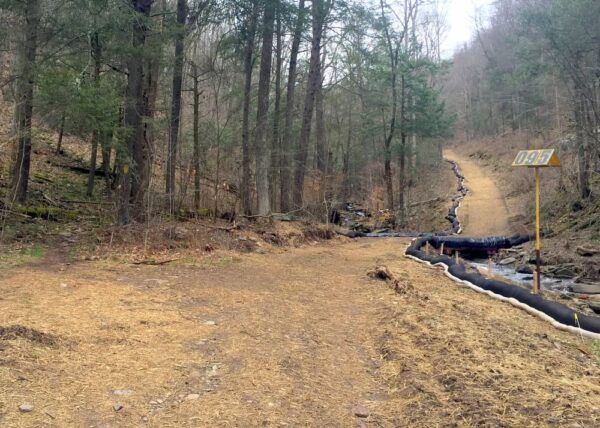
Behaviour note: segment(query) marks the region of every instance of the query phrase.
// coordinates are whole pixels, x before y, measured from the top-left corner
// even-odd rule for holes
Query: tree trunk
[[[154,147],[155,131],[153,121],[156,109],[156,104],[158,93],[158,86],[160,78],[161,64],[162,42],[150,44],[145,48],[152,53],[144,59],[145,70],[144,74],[143,93],[144,104],[143,113],[143,132],[134,144],[134,161],[136,168],[136,173],[132,178],[132,193],[138,219],[143,220],[146,212],[145,206],[152,170],[153,160],[155,151]],[[157,13],[164,13],[167,9],[165,0],[159,2],[155,0],[154,4],[159,4]],[[153,35],[154,39],[163,37],[165,19],[163,15],[160,32]]]
[[[391,73],[390,80],[392,92],[392,100],[389,130],[386,136],[384,131],[384,180],[386,184],[387,200],[387,209],[394,210],[394,201],[391,166],[391,145],[396,129],[396,121],[398,98],[397,88],[398,68],[398,63],[400,43],[398,41],[394,48],[391,36],[388,28],[389,24],[385,16],[385,5],[383,0],[380,1],[382,18],[384,22],[384,31],[390,62]]]
[[[321,58],[319,70],[319,84],[315,96],[315,103],[316,141],[316,155],[317,161],[316,163],[317,169],[322,175],[326,175],[327,165],[327,148],[326,133],[324,117],[324,102],[323,85],[324,75],[323,77],[324,65],[326,56],[325,49],[323,49],[323,53]],[[324,33],[322,38],[326,37]]]
[[[196,210],[200,209],[201,186],[200,177],[201,172],[200,151],[199,126],[199,107],[200,99],[199,80],[198,69],[196,63],[192,62],[193,94],[193,158],[194,180],[194,207]]]
[[[407,104],[406,99],[406,81],[404,73],[402,73],[401,80],[401,106],[400,121],[401,143],[399,157],[399,195],[398,206],[400,213],[400,225],[403,225],[405,220],[405,210],[406,172],[407,144],[406,121],[406,108]]]
[[[384,162],[384,180],[386,187],[387,200],[387,204],[386,208],[390,210],[394,210],[394,197],[392,177],[391,162],[391,153],[389,153],[389,149],[386,149],[386,152]]]
[[[147,30],[145,22],[150,13],[153,0],[131,0],[132,7],[139,16],[133,20],[132,29],[132,53],[129,58],[128,65],[128,74],[125,104],[124,126],[128,131],[124,139],[124,147],[119,154],[118,165],[119,174],[118,185],[118,203],[117,222],[120,226],[130,223],[131,175],[135,173],[131,165],[134,158],[134,149],[138,141],[142,138],[143,130],[143,124],[142,117],[144,109],[143,88],[143,54]]]
[[[242,127],[242,167],[241,198],[242,210],[245,215],[252,215],[252,205],[250,191],[250,182],[251,178],[250,163],[250,149],[249,145],[250,133],[250,105],[253,67],[253,51],[254,49],[258,10],[258,0],[252,0],[252,9],[245,27],[246,37],[244,51],[244,73],[245,77],[244,86],[243,112]]]
[[[19,54],[20,60],[20,77],[17,90],[17,106],[15,110],[15,118],[18,141],[17,154],[13,168],[11,186],[14,200],[20,203],[24,203],[27,196],[31,157],[31,126],[33,110],[33,95],[35,75],[35,65],[37,46],[37,29],[40,16],[40,7],[39,0],[27,0],[25,6],[25,14],[24,43]]]
[[[393,110],[393,116],[391,120],[389,136],[386,127],[385,114],[383,118],[384,154],[384,181],[386,189],[386,207],[389,211],[394,209],[394,196],[392,176],[391,159],[392,154],[391,151],[391,144],[395,127],[395,110]],[[393,94],[395,93],[395,83],[392,84]]]
[[[150,181],[153,147],[154,134],[153,125],[151,122],[154,116],[158,87],[159,62],[155,60],[151,60],[146,63],[146,67],[142,91],[143,103],[142,126],[142,131],[139,137],[134,144],[134,160],[136,173],[133,178],[132,183],[132,192],[134,204],[136,205],[136,211],[140,219],[144,217],[144,206]]]
[[[60,153],[62,149],[62,143],[64,135],[64,130],[66,117],[66,113],[65,115],[64,111],[61,117],[59,128],[59,132],[57,141],[56,154],[60,154]]]
[[[101,146],[102,165],[102,169],[105,181],[106,188],[107,192],[111,190],[111,174],[110,170],[111,156],[111,148],[112,132],[108,132],[102,134],[100,142]]]
[[[347,203],[350,195],[350,176],[349,172],[350,168],[350,153],[353,134],[352,117],[352,111],[349,105],[348,112],[348,131],[346,140],[345,145],[345,149],[343,150],[342,171],[343,179],[341,197],[341,203]]]
[[[260,71],[258,93],[257,118],[254,138],[256,162],[256,185],[258,200],[258,215],[267,215],[270,211],[269,188],[269,165],[270,157],[267,140],[267,117],[269,106],[269,99],[272,61],[273,39],[273,28],[276,4],[276,0],[266,0],[265,5],[263,23],[262,46]]]
[[[295,90],[297,71],[297,60],[304,22],[305,12],[305,0],[299,0],[298,11],[298,15],[291,48],[288,77],[285,120],[284,131],[281,147],[281,157],[280,162],[281,166],[280,173],[280,208],[282,212],[289,212],[292,204],[290,199],[292,186],[291,181],[291,170],[290,153],[292,133],[294,117],[294,106]]]
[[[95,179],[98,147],[100,135],[100,129],[94,129],[92,135],[92,147],[90,161],[90,170],[88,176],[86,195],[90,198],[93,194]],[[102,53],[99,39],[99,35],[96,30],[91,36],[91,56],[94,63],[94,74],[93,76],[95,89],[98,90],[100,85],[100,75],[102,60]]]
[[[276,35],[277,33],[275,52],[276,56],[275,83],[275,94],[273,124],[273,132],[271,150],[271,165],[269,177],[269,188],[271,207],[272,211],[276,210],[277,192],[277,184],[280,172],[282,152],[281,147],[280,127],[281,117],[281,94],[282,90],[281,85],[282,65],[283,61],[282,54],[282,33],[281,10],[281,4],[278,2],[277,11],[277,22]]]
[[[323,0],[313,0],[311,9],[312,13],[312,36],[310,62],[308,79],[303,112],[301,131],[296,152],[296,166],[294,180],[293,201],[295,209],[303,207],[303,195],[304,183],[308,153],[308,145],[310,136],[314,106],[315,95],[318,89],[320,82],[320,62],[321,40],[325,15]]]
[[[587,142],[588,138],[586,134],[585,105],[586,100],[582,91],[576,82],[576,96],[574,113],[576,126],[576,132],[578,167],[578,176],[580,195],[583,199],[589,198],[591,194],[591,190],[589,180],[589,169],[588,146]]]
[[[86,196],[90,197],[94,196],[93,195],[95,180],[96,168],[98,147],[99,139],[99,131],[95,130],[92,137],[92,147],[90,159],[90,167],[88,175],[87,187],[86,192]]]
[[[180,123],[182,84],[183,76],[183,66],[185,27],[187,12],[187,0],[177,0],[177,32],[175,36],[175,56],[174,61],[173,76],[169,141],[168,146],[166,180],[166,191],[169,204],[169,212],[173,213],[175,209],[175,190],[176,181],[175,176],[177,160],[177,148]]]

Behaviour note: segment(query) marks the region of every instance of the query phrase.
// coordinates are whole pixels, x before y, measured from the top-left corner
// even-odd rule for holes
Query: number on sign
[[[543,150],[542,149],[541,154],[537,162],[537,164],[542,165],[546,165],[549,161],[553,153],[553,150]]]
[[[514,162],[515,165],[522,165],[527,157],[528,152],[526,151],[520,151],[517,156]]]
[[[517,154],[513,163],[513,166],[536,167],[556,166],[560,166],[560,162],[554,150],[552,149],[543,149],[539,150],[525,150],[521,151]]]
[[[530,151],[528,155],[525,163],[528,165],[534,165],[536,162],[539,153],[536,151]]]

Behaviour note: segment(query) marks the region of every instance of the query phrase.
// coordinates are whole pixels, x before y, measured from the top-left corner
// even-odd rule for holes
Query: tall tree
[[[96,128],[92,132],[92,147],[90,161],[90,168],[88,176],[88,180],[86,194],[89,198],[93,195],[95,180],[97,156],[99,142],[102,134],[103,136],[105,131],[100,129],[97,125]],[[100,85],[100,74],[102,62],[102,48],[100,42],[99,32],[96,30],[90,35],[90,46],[91,56],[94,66],[93,80],[95,89],[98,90]]]
[[[250,10],[247,16],[244,28],[244,82],[243,105],[242,132],[242,166],[241,197],[242,211],[247,215],[252,214],[251,190],[250,185],[251,181],[250,136],[250,105],[252,85],[253,63],[253,55],[257,22],[259,9],[259,0],[252,0]]]
[[[401,88],[400,122],[399,126],[400,130],[399,167],[398,205],[399,215],[399,223],[404,226],[406,215],[406,191],[408,186],[407,173],[407,162],[410,150],[407,143],[408,135],[408,121],[410,115],[409,111],[414,101],[412,96],[409,92],[409,84],[411,64],[414,60],[412,52],[417,44],[415,33],[416,21],[416,15],[420,4],[420,0],[404,0],[404,13],[402,25],[402,38],[401,42],[403,46],[402,58],[405,62],[401,66],[400,74]]]
[[[309,71],[302,118],[302,125],[296,153],[296,161],[294,178],[293,201],[295,208],[301,208],[303,204],[304,180],[305,180],[309,141],[314,107],[315,95],[320,84],[320,70],[321,42],[326,14],[330,3],[323,0],[313,0],[311,9],[312,21],[312,32],[311,49]]]
[[[291,193],[292,187],[291,176],[291,158],[290,154],[294,117],[294,106],[297,71],[297,60],[304,26],[305,14],[305,0],[299,0],[296,22],[291,48],[290,54],[285,111],[285,119],[284,130],[281,147],[280,172],[280,208],[282,212],[286,212],[290,211],[291,205]]]
[[[283,49],[282,10],[282,6],[280,1],[278,1],[277,8],[276,24],[275,61],[275,91],[271,153],[271,164],[269,176],[269,189],[271,206],[271,210],[276,210],[277,194],[277,183],[280,173],[282,152],[280,127],[281,123],[281,106],[282,84],[282,72],[283,58],[282,53]]]
[[[396,127],[398,103],[398,90],[397,86],[399,71],[399,60],[401,40],[396,40],[392,36],[389,19],[386,15],[386,11],[387,5],[384,0],[380,0],[381,14],[381,19],[383,23],[383,29],[385,42],[390,68],[389,79],[391,90],[391,111],[389,115],[389,125],[384,123],[384,133],[383,137],[384,143],[384,179],[387,195],[387,209],[394,210],[394,198],[392,178],[391,159],[392,152],[391,151],[392,142],[396,132]],[[385,114],[382,120],[386,121]]]
[[[324,105],[324,93],[323,88],[325,67],[326,53],[325,44],[323,43],[322,53],[319,70],[319,83],[315,95],[315,117],[316,133],[315,137],[316,155],[316,166],[321,175],[326,174],[328,162],[327,155],[327,147]],[[325,30],[323,30],[322,40],[325,39]]]
[[[165,34],[167,5],[166,0],[154,1],[157,6],[155,13],[162,16],[158,31],[149,32],[144,57],[144,72],[143,95],[144,103],[143,120],[143,134],[135,141],[134,150],[134,160],[136,167],[136,172],[132,181],[132,194],[134,203],[137,207],[136,211],[140,214],[144,212],[147,205],[147,197],[152,171],[154,147],[154,142],[156,131],[153,119],[155,114],[158,95],[162,61],[162,56],[165,45]]]
[[[182,84],[183,78],[183,66],[185,27],[187,12],[187,0],[177,0],[177,28],[175,36],[175,56],[174,60],[170,122],[168,152],[167,157],[166,180],[166,191],[169,203],[169,208],[171,213],[175,211],[176,182],[175,175],[177,163],[177,147],[179,134],[181,107]]]
[[[193,83],[192,93],[193,97],[193,157],[194,179],[194,207],[196,210],[200,209],[201,185],[201,152],[199,131],[200,109],[200,97],[201,93],[200,86],[200,75],[199,68],[195,61],[197,61],[194,54],[194,60],[190,61],[191,71],[190,75]],[[196,51],[196,44],[194,44],[194,51]]]
[[[244,37],[244,97],[242,119],[242,178],[241,187],[242,211],[247,215],[252,214],[252,201],[250,187],[250,178],[251,174],[250,167],[250,99],[252,95],[252,72],[254,68],[252,62],[252,58],[254,54],[254,46],[256,34],[256,22],[258,19],[258,0],[251,0],[250,9],[246,15],[246,20],[243,31]]]
[[[117,224],[122,225],[128,224],[131,220],[130,211],[132,168],[135,175],[132,165],[134,158],[134,148],[143,135],[143,124],[142,117],[144,109],[143,88],[144,49],[147,31],[147,20],[150,14],[153,0],[130,0],[133,14],[132,25],[132,51],[129,56],[128,64],[127,85],[125,101],[124,124],[126,131],[124,142],[119,154],[118,202],[117,217]]]
[[[258,199],[258,215],[267,215],[271,208],[269,196],[269,173],[270,153],[267,141],[267,116],[269,108],[269,97],[271,82],[271,76],[274,26],[275,11],[277,7],[278,0],[264,0],[264,7],[262,41],[261,60],[259,80],[258,95],[257,118],[254,138],[256,162],[256,187]]]
[[[40,0],[25,0],[24,5],[24,13],[23,40],[18,53],[20,74],[17,84],[17,104],[15,110],[15,119],[18,140],[17,153],[12,172],[12,183],[13,199],[21,203],[25,202],[27,194],[31,160],[33,100],[35,77],[35,65],[37,48],[38,26],[40,19]]]

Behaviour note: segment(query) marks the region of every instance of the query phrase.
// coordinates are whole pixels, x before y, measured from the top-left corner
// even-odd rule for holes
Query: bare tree
[[[329,0],[326,4],[324,0],[313,0],[311,9],[312,15],[312,35],[309,71],[302,118],[302,125],[296,153],[296,159],[293,194],[293,203],[296,208],[301,208],[303,205],[303,198],[304,184],[308,154],[308,147],[315,101],[315,96],[321,81],[321,61],[320,57],[321,53],[321,42],[325,20],[330,4]]]
[[[281,2],[277,3],[277,15],[275,51],[275,94],[273,120],[273,130],[271,150],[271,164],[269,176],[269,189],[271,206],[271,210],[276,210],[277,194],[277,183],[280,172],[282,154],[280,124],[281,126],[281,106],[282,84],[282,71],[283,59],[282,55],[283,45],[283,39]]]
[[[271,208],[269,196],[269,170],[270,154],[267,139],[267,116],[269,108],[269,97],[271,82],[271,77],[274,24],[275,12],[278,0],[265,0],[264,6],[261,60],[258,93],[258,102],[256,127],[254,136],[254,140],[256,156],[256,187],[258,199],[258,215],[267,215]]]
[[[169,203],[170,213],[174,212],[175,206],[175,175],[177,159],[177,147],[180,122],[182,85],[183,77],[183,66],[185,27],[187,12],[187,0],[177,0],[177,22],[178,26],[175,38],[175,53],[173,73],[173,78],[171,108],[170,126],[166,174],[166,191]]]
[[[323,88],[326,54],[325,43],[323,43],[322,53],[319,70],[319,83],[315,95],[315,117],[316,133],[315,137],[316,155],[316,165],[317,169],[322,175],[326,174],[328,161],[327,156],[327,145],[324,112],[324,93]],[[322,40],[325,39],[325,30],[323,30]]]
[[[241,197],[242,210],[244,214],[249,215],[252,213],[252,208],[250,184],[251,175],[250,166],[250,104],[252,84],[253,64],[253,53],[254,49],[256,28],[259,8],[258,0],[251,0],[251,9],[247,17],[244,28],[245,43],[244,50],[244,85],[243,106],[242,129],[242,164]]]
[[[191,72],[190,76],[193,83],[192,93],[193,99],[193,121],[192,125],[193,129],[193,158],[194,180],[194,207],[197,211],[200,207],[201,187],[201,152],[199,131],[200,105],[200,98],[201,94],[200,85],[200,72],[194,55],[194,60],[190,62]],[[194,45],[194,51],[196,46]]]
[[[290,154],[293,124],[294,120],[294,111],[295,91],[297,72],[297,59],[304,25],[305,15],[305,0],[299,0],[298,9],[298,14],[291,47],[288,75],[284,131],[281,148],[282,155],[280,161],[281,168],[280,171],[280,208],[282,212],[288,212],[291,208],[291,192],[292,188],[291,177],[291,167]]]
[[[399,57],[401,41],[394,41],[389,28],[390,24],[386,14],[386,9],[387,5],[384,0],[380,0],[381,16],[383,23],[384,34],[390,65],[390,77],[389,77],[391,89],[391,112],[389,118],[389,125],[385,124],[386,118],[383,116],[384,124],[384,178],[387,195],[387,209],[394,210],[394,199],[391,164],[391,144],[396,131],[396,126],[398,103],[398,90],[397,85],[399,70]]]

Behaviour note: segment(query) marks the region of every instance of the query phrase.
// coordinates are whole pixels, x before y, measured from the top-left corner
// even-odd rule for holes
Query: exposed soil
[[[597,426],[600,422],[600,367],[579,337],[562,332],[520,310],[456,285],[436,270],[427,268],[401,257],[408,241],[401,239],[335,240],[294,249],[272,248],[262,254],[215,251],[191,263],[174,262],[160,267],[102,261],[5,269],[0,284],[0,325],[18,325],[61,338],[61,346],[41,347],[20,335],[5,342],[0,355],[0,425],[8,427],[119,426],[188,427],[211,426],[536,426]],[[381,281],[368,278],[367,272],[385,264],[399,284],[400,295]],[[34,406],[33,413],[20,413],[17,407],[25,402]]]
[[[12,325],[5,327],[0,325],[0,341],[11,340],[15,340],[18,338],[22,338],[41,345],[55,345],[57,341],[54,336],[29,328],[19,325]]]
[[[510,228],[508,223],[509,213],[505,200],[493,179],[477,163],[453,150],[447,148],[443,153],[447,159],[457,162],[462,173],[465,177],[465,183],[469,192],[462,202],[458,214],[464,234],[468,236],[504,236],[510,234]]]
[[[0,427],[85,427],[315,426],[423,427],[442,426],[600,426],[600,368],[587,340],[562,332],[520,310],[458,286],[441,274],[402,257],[407,239],[380,239],[315,241],[332,238],[327,229],[289,223],[261,226],[244,224],[234,229],[230,223],[201,220],[176,225],[164,224],[85,234],[102,223],[94,219],[90,228],[37,221],[39,240],[51,234],[50,247],[32,263],[3,266],[0,278]],[[459,162],[471,192],[458,212],[467,235],[506,234],[508,212],[493,180],[471,158],[455,153],[446,154]],[[437,211],[446,211],[457,182],[448,167],[444,177],[423,193],[437,201],[414,207],[420,229],[447,225]],[[366,275],[382,265],[390,273],[389,285]],[[18,411],[21,404],[34,405],[30,414]],[[22,230],[10,231],[18,242]]]

